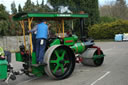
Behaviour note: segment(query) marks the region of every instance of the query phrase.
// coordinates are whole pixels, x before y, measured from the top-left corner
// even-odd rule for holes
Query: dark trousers
[[[33,33],[32,36],[32,40],[33,48],[33,52],[36,52],[36,34]]]
[[[5,55],[8,62],[9,63],[11,63],[11,52],[10,51],[6,51],[4,50]]]
[[[46,39],[36,39],[36,52],[37,62],[43,62],[43,58],[45,53],[46,43]]]

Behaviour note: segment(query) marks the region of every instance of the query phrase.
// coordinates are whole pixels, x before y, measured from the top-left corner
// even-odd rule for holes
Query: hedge
[[[114,39],[115,34],[119,34],[128,33],[128,20],[116,20],[115,22],[105,23],[96,24],[92,26],[90,26],[88,30],[89,30],[88,34],[90,38],[91,37],[95,39]]]

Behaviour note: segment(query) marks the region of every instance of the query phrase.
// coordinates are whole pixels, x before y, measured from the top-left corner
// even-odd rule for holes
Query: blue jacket
[[[42,38],[47,39],[48,37],[48,26],[42,22],[43,23],[38,24],[37,26],[37,30],[36,39]]]

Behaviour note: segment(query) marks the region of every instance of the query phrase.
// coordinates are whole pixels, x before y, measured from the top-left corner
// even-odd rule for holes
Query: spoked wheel
[[[44,58],[44,62],[48,63],[46,64],[48,65],[44,67],[46,68],[44,68],[46,73],[48,73],[46,74],[52,78],[57,79],[63,79],[69,77],[72,73],[74,69],[75,65],[75,56],[73,52],[69,47],[62,45],[57,45],[50,47],[45,54]]]

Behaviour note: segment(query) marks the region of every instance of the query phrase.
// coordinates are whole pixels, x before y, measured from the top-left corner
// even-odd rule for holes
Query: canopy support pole
[[[29,33],[30,43],[30,50],[32,56],[33,47],[32,49],[32,33]],[[31,26],[33,19],[34,18],[28,18],[28,24],[29,32],[31,30]]]
[[[26,49],[26,45],[25,32],[24,21],[22,21],[24,20],[20,21],[21,27],[23,31],[24,41],[25,51]]]
[[[58,36],[60,36],[61,32],[61,24],[58,23]]]
[[[64,20],[62,18],[62,25],[63,37],[64,39]]]
[[[72,32],[74,35],[74,24],[72,19]]]

